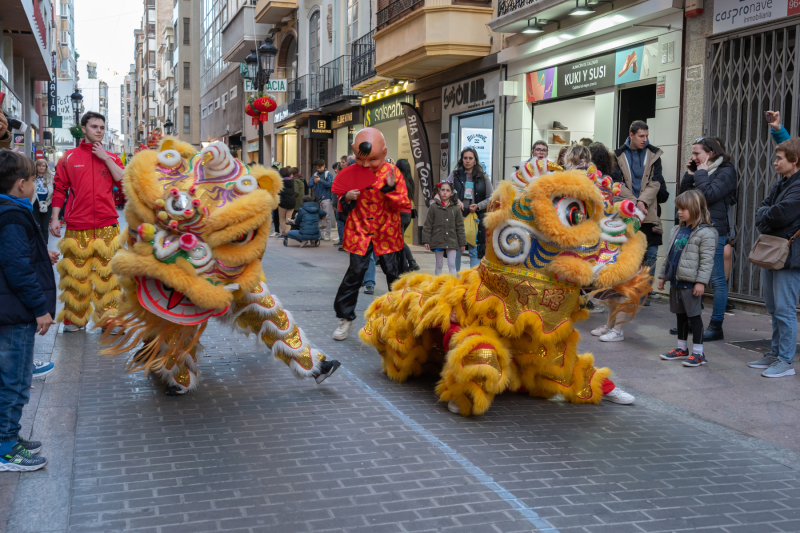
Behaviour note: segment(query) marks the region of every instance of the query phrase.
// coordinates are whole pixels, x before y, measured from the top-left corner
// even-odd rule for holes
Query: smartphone
[[[766,121],[768,124],[772,122],[772,116],[771,112],[767,111],[766,113],[765,111],[765,117]]]
[[[688,167],[690,171],[695,172],[697,171],[697,165],[694,161],[690,161],[689,166],[690,167]]]

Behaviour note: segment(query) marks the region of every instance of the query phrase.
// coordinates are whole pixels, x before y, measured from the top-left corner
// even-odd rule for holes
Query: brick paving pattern
[[[98,334],[86,333],[77,415],[69,531],[76,533],[125,531],[170,533],[218,531],[233,532],[515,532],[546,531],[569,533],[700,531],[726,533],[800,531],[800,473],[763,456],[644,407],[604,404],[597,406],[572,405],[509,394],[499,396],[486,416],[466,419],[451,414],[435,400],[433,379],[417,379],[404,384],[393,384],[380,373],[380,359],[373,350],[362,347],[355,333],[341,344],[330,339],[337,322],[331,304],[347,260],[346,254],[328,251],[277,247],[272,239],[264,259],[269,285],[318,347],[344,364],[323,386],[295,379],[264,347],[213,322],[202,339],[207,352],[200,362],[203,381],[198,391],[185,397],[165,397],[162,384],[140,374],[123,374],[124,359],[96,356]],[[378,270],[378,292],[385,290],[385,279]],[[360,296],[359,315],[372,298]],[[464,460],[478,467],[483,473],[464,467]]]

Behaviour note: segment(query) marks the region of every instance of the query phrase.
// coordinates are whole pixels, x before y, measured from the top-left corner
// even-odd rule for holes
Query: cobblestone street
[[[487,415],[468,419],[452,414],[435,398],[433,379],[416,379],[403,384],[392,383],[380,372],[380,357],[370,348],[363,347],[354,331],[345,343],[330,338],[337,324],[331,303],[349,258],[327,242],[314,249],[282,246],[272,238],[264,259],[269,286],[317,346],[343,366],[319,387],[311,380],[299,381],[262,346],[212,321],[202,341],[206,351],[199,363],[203,381],[196,393],[183,397],[165,397],[162,385],[140,373],[124,374],[124,359],[98,356],[98,331],[50,334],[36,344],[37,357],[56,361],[56,370],[35,388],[23,421],[23,429],[42,441],[49,465],[39,473],[0,475],[0,532],[21,533],[137,531],[142,533],[259,532],[507,532],[604,533],[691,531],[739,533],[800,532],[800,465],[797,428],[800,398],[796,377],[767,382],[743,364],[758,354],[721,342],[708,346],[709,366],[691,370],[658,361],[657,353],[675,343],[665,330],[673,325],[667,306],[653,303],[626,330],[626,342],[603,345],[587,334],[601,319],[595,315],[581,327],[583,351],[593,351],[599,364],[611,366],[616,382],[637,396],[636,405],[573,405],[507,393],[497,397]],[[726,342],[767,338],[770,318],[737,311],[726,330]],[[432,271],[432,254],[416,252],[423,269]],[[362,294],[358,305],[359,323],[371,298]],[[376,293],[386,291],[385,278],[378,270]]]

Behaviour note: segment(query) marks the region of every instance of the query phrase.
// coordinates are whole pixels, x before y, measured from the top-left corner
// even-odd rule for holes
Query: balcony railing
[[[320,71],[318,77],[322,79],[320,83],[321,91],[319,97],[319,103],[321,106],[328,105],[352,96],[360,96],[360,92],[351,89],[350,76],[351,71],[350,66],[350,55],[344,55],[320,67]]]
[[[350,81],[351,85],[359,83],[376,75],[375,66],[375,42],[373,38],[374,30],[359,38],[351,44]]]
[[[377,19],[377,29],[379,30],[383,27],[391,23],[409,13],[418,7],[424,5],[424,0],[379,0],[378,4]]]
[[[538,0],[498,0],[498,17],[505,15],[523,7],[534,3]]]
[[[315,74],[309,74],[287,82],[287,96],[288,110],[290,115],[298,113],[306,109],[316,109],[319,105],[319,95],[320,91],[319,82],[319,76]]]

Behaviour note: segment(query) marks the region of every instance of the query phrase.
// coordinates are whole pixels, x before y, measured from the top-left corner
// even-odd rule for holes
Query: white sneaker
[[[602,336],[607,334],[611,329],[613,329],[606,325],[603,325],[591,331],[591,335],[596,336]]]
[[[324,237],[324,241],[330,241],[331,239],[329,235]]]
[[[78,326],[74,324],[66,324],[64,327],[63,331],[66,332],[76,332],[82,329]]]
[[[624,340],[624,335],[622,330],[611,329],[609,332],[599,337],[599,340],[605,342],[618,342]]]
[[[458,414],[460,414],[460,409],[458,405],[454,400],[450,400],[447,405],[448,409],[451,413]]]
[[[590,314],[595,314],[604,313],[606,309],[605,310],[605,306],[595,306],[591,311],[590,309]]]
[[[618,387],[616,387],[611,391],[603,396],[603,400],[606,400],[615,403],[624,405],[628,405],[634,403],[636,397],[622,390]]]
[[[354,327],[354,323],[346,319],[341,319],[340,324],[334,332],[333,337],[334,340],[341,341],[345,340]]]
[[[280,233],[276,232],[272,232],[269,236],[270,237],[276,237],[280,236]]]

